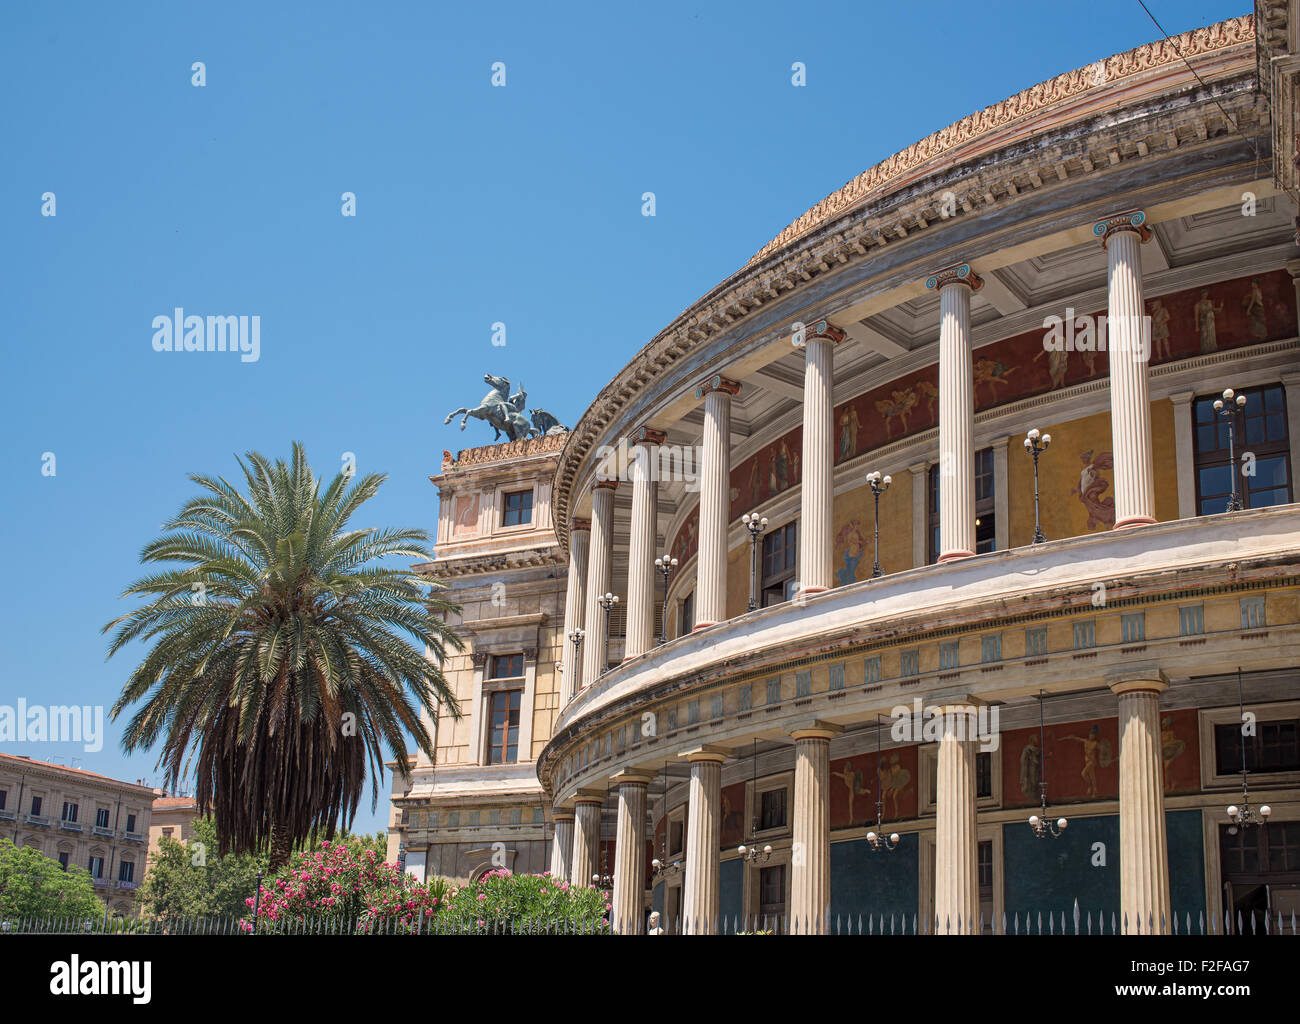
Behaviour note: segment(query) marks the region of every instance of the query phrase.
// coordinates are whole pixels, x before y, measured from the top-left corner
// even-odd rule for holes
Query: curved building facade
[[[654,908],[667,928],[702,932],[756,925],[813,933],[868,917],[944,932],[999,931],[1010,917],[1087,913],[1120,930],[1162,931],[1285,914],[1300,906],[1300,561],[1300,352],[1293,62],[1298,31],[1285,4],[1262,3],[1249,15],[1120,54],[1040,84],[927,137],[862,174],[808,211],[643,347],[596,398],[568,435],[546,486],[547,522],[568,575],[539,645],[554,652],[556,703],[531,734],[552,872],[610,883],[615,929],[638,933]]]

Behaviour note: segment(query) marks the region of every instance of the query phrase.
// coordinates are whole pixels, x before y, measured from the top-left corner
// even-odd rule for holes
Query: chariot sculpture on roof
[[[469,418],[482,419],[494,428],[494,440],[500,440],[503,433],[511,442],[531,437],[549,436],[569,431],[552,414],[540,408],[532,410],[531,417],[523,415],[527,402],[527,393],[521,381],[519,392],[511,393],[509,379],[485,373],[484,379],[492,388],[475,408],[462,407],[448,414],[443,423],[449,424],[456,415],[462,415],[461,430],[465,429]]]

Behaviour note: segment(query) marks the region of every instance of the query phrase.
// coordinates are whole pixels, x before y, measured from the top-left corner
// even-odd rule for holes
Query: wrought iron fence
[[[1168,919],[1134,921],[1118,911],[1082,911],[1077,901],[1071,911],[1016,911],[989,918],[982,915],[967,928],[960,919],[937,921],[923,915],[898,913],[827,914],[820,929],[783,915],[724,916],[710,922],[678,918],[652,930],[652,934],[712,934],[735,935],[806,933],[817,931],[830,935],[897,935],[974,934],[1017,935],[1118,935],[1122,934],[1207,935],[1298,935],[1297,915],[1254,913],[1225,920],[1214,913],[1175,913]],[[13,917],[0,920],[0,936],[41,934],[136,935],[528,935],[570,936],[611,934],[608,924],[534,920],[493,920],[473,921],[401,914],[353,919],[338,917],[257,919],[228,917],[201,917],[158,919],[103,918],[95,919]]]

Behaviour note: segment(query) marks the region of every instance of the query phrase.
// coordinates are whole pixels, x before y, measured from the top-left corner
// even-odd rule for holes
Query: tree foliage
[[[105,914],[105,906],[95,894],[89,871],[71,864],[66,870],[56,861],[29,847],[17,847],[10,839],[0,839],[0,919],[11,921],[24,918],[53,919],[59,918],[86,919],[98,922]]]
[[[439,668],[448,648],[462,649],[461,641],[443,619],[456,608],[424,590],[430,585],[403,560],[429,558],[424,530],[349,528],[349,521],[386,478],[341,472],[323,489],[298,443],[289,462],[271,461],[254,451],[241,460],[245,494],[222,477],[191,476],[202,492],[163,525],[168,533],[144,547],[141,562],[181,564],[133,582],[123,596],[144,596],[148,603],[103,627],[114,631],[109,657],[137,640],[151,646],[111,710],[114,719],[138,703],[122,742],[127,751],[161,744],[159,763],[174,789],[193,761],[199,814],[215,813],[219,851],[251,852],[270,847],[272,868],[285,864],[294,846],[318,832],[331,839],[338,823],[352,822],[368,774],[374,804],[378,803],[386,746],[400,773],[407,774],[407,732],[420,750],[432,754],[432,740],[420,716],[436,717],[439,705],[458,718],[458,705]]]

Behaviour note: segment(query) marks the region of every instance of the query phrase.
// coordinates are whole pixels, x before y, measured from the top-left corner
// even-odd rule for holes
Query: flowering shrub
[[[544,875],[516,875],[504,870],[492,871],[462,888],[452,887],[442,878],[420,884],[392,864],[384,863],[373,850],[359,851],[341,843],[325,843],[317,850],[297,854],[276,878],[263,880],[258,916],[258,931],[290,932],[302,929],[355,932],[420,932],[517,933],[545,931],[608,932],[609,893],[593,888],[579,888]],[[240,923],[244,931],[252,931],[251,915]],[[255,899],[245,900],[251,912]]]

